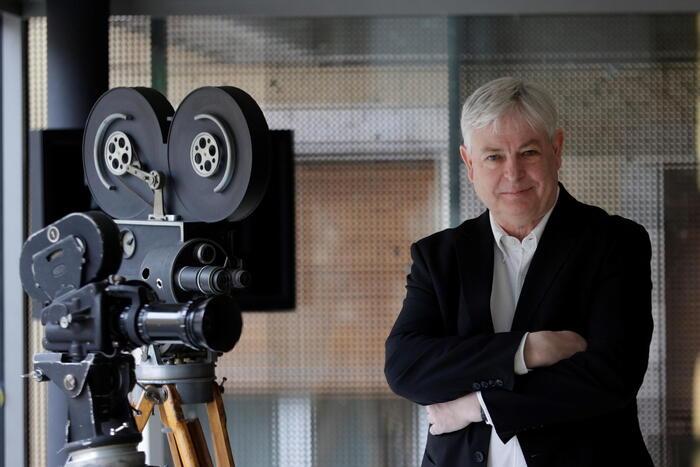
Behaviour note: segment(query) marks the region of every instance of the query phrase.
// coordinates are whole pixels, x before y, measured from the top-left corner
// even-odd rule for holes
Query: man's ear
[[[467,169],[468,178],[473,184],[473,161],[469,152],[465,145],[460,145],[459,150],[461,158],[465,165]]]
[[[554,156],[556,161],[557,169],[558,171],[561,167],[562,159],[561,159],[564,141],[564,137],[563,130],[560,128],[555,131],[552,141]]]

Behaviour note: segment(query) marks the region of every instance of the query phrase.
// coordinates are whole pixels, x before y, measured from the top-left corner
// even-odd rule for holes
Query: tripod
[[[157,404],[163,425],[169,429],[167,435],[171,454],[175,467],[206,467],[213,466],[199,419],[186,420],[182,411],[182,399],[174,384],[157,385],[152,384],[145,386],[137,405],[135,419],[138,430],[142,432]],[[216,466],[224,467],[235,467],[226,425],[226,417],[221,396],[222,390],[216,383],[212,381],[211,388],[213,399],[206,403],[208,418],[215,449]]]

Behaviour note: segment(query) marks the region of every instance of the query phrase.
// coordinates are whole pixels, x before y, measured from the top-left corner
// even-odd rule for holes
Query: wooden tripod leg
[[[181,407],[182,404],[181,399],[174,385],[164,385],[166,395],[165,399],[159,407],[161,415],[162,423],[168,427],[172,432],[168,434],[169,443],[174,462],[185,467],[198,467],[202,464],[197,452],[203,450],[208,454],[205,443],[203,448],[195,445],[195,440],[192,438],[190,425],[183,415]],[[208,465],[212,465],[210,460]],[[195,438],[198,442],[201,440]]]
[[[175,438],[174,433],[171,431],[167,433],[169,450],[173,461],[174,467],[183,467],[182,461],[177,446],[177,442]],[[165,420],[165,415],[163,407],[159,405],[160,416],[161,414],[161,420],[164,420]],[[163,421],[164,426],[165,422]]]
[[[196,420],[187,420],[184,422],[189,436],[193,443],[193,449],[197,458],[195,464],[190,464],[199,467],[213,467],[206,441],[200,422]],[[175,434],[172,431],[167,433],[169,448],[175,467],[186,467],[189,465],[184,463]],[[161,413],[161,418],[165,418],[164,408],[160,405]]]
[[[198,457],[198,461],[197,466],[206,467],[213,467],[212,461],[201,425],[198,419],[191,420],[188,420],[187,423],[190,434],[195,446],[195,451]]]
[[[137,410],[136,415],[134,416],[138,431],[142,432],[148,421],[151,415],[155,402],[152,398],[148,397],[148,393],[145,389],[141,394],[136,410]]]
[[[215,449],[216,466],[220,467],[235,467],[234,461],[229,439],[226,422],[226,416],[219,386],[213,382],[212,392],[213,390],[213,401],[206,404],[209,422]]]

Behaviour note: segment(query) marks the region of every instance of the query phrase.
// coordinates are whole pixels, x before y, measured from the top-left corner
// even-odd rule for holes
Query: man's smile
[[[511,196],[520,196],[525,194],[529,192],[534,187],[530,187],[520,190],[516,190],[504,192],[499,193],[502,195]]]

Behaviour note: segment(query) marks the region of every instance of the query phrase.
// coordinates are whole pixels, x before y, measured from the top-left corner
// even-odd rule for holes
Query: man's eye
[[[522,152],[524,153],[522,154],[526,156],[531,156],[539,154],[538,153],[538,151],[533,149]]]
[[[485,158],[485,160],[490,161],[494,161],[498,160],[499,156],[495,154],[490,154],[492,155],[487,155]]]

